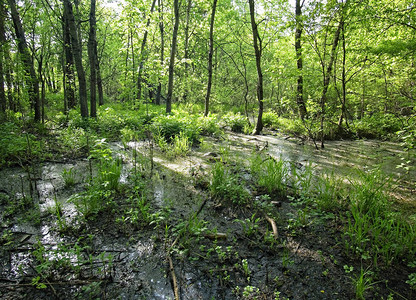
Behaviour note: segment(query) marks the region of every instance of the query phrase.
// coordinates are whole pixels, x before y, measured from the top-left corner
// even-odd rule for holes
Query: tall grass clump
[[[280,159],[278,160],[272,157],[268,156],[259,155],[255,155],[251,160],[251,173],[256,181],[258,186],[263,189],[269,194],[274,194],[285,195],[287,192],[287,181],[289,174],[289,168],[287,164],[284,160]]]
[[[392,208],[384,191],[388,189],[390,185],[390,180],[383,175],[380,171],[377,170],[366,173],[362,171],[358,179],[351,182],[352,186],[349,196],[351,201],[345,235],[345,243],[347,251],[364,258],[373,258],[373,265],[389,265],[393,262],[399,260],[413,257],[416,253],[416,234],[415,229],[396,212]]]
[[[325,174],[316,178],[314,185],[315,193],[315,200],[319,208],[325,211],[334,211],[338,210],[346,204],[342,202],[343,198],[343,190],[345,186],[342,179],[337,177],[333,174]]]
[[[213,197],[221,201],[231,203],[235,205],[243,205],[247,203],[250,197],[250,193],[244,186],[241,182],[242,181],[237,174],[233,174],[231,170],[225,167],[225,165],[221,162],[217,162],[212,169],[212,180],[210,188],[211,193]]]

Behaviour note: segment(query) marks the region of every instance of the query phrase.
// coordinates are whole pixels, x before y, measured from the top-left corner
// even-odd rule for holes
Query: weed
[[[368,269],[364,270],[361,266],[360,274],[354,278],[354,277],[351,278],[355,289],[355,293],[356,299],[364,300],[366,291],[372,288],[375,283],[374,284],[373,279],[374,273]]]
[[[97,184],[107,190],[117,191],[119,187],[119,181],[121,173],[122,167],[122,162],[119,158],[115,160],[108,160],[104,162],[100,165],[100,167],[97,178]]]
[[[242,185],[238,175],[232,174],[230,170],[226,169],[226,168],[222,162],[217,162],[212,169],[212,182],[210,187],[211,193],[215,198],[229,202],[235,205],[243,205],[247,203],[250,197],[248,190]]]
[[[237,222],[241,224],[243,228],[243,232],[249,237],[255,234],[257,231],[259,227],[260,218],[256,218],[256,214],[255,213],[249,218],[247,218],[243,220],[240,220],[238,219],[234,221]]]
[[[170,152],[172,156],[176,157],[177,156],[186,156],[190,149],[190,145],[188,137],[183,133],[185,132],[180,132],[180,134],[175,136],[173,143],[173,145]]]
[[[249,268],[247,259],[243,259],[241,262],[241,265],[243,269],[244,274],[246,277],[248,282],[250,277],[251,272]]]
[[[261,155],[256,155],[252,158],[251,165],[251,171],[257,181],[258,185],[266,190],[268,194],[273,194],[285,195],[287,190],[286,179],[288,177],[289,171],[286,163],[282,160],[277,160],[271,157],[267,157],[265,158]]]
[[[347,251],[351,251],[354,255],[359,255],[363,258],[373,257],[373,263],[377,265],[380,259],[389,266],[394,260],[402,258],[411,257],[415,252],[416,232],[409,223],[401,219],[398,214],[393,212],[388,203],[386,196],[384,195],[382,187],[386,185],[386,179],[381,178],[379,172],[371,172],[362,175],[359,182],[353,182],[353,188],[350,193],[351,203],[350,212],[347,213],[348,221],[345,232],[345,243]]]
[[[224,121],[225,125],[229,127],[233,132],[241,133],[245,127],[249,125],[246,117],[240,114],[239,112],[234,114],[233,112],[230,112],[222,116],[222,120]]]
[[[318,177],[317,181],[315,185],[315,189],[317,194],[316,198],[316,202],[318,205],[318,207],[325,211],[332,211],[336,210],[340,208],[341,190],[343,186],[342,179],[336,177],[332,174],[326,174],[323,176]]]
[[[64,182],[64,186],[67,188],[74,186],[76,183],[76,172],[74,169],[74,167],[69,168],[71,169],[66,169],[65,167],[61,173],[61,177],[63,178]]]

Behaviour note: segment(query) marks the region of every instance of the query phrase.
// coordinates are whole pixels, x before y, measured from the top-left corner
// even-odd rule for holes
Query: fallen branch
[[[278,238],[278,234],[276,222],[271,218],[266,215],[265,216],[266,220],[271,224],[273,231],[274,238],[276,239]]]
[[[219,239],[223,240],[227,239],[227,234],[225,233],[206,233],[208,234],[204,234],[204,237],[208,239],[214,240],[218,240]]]
[[[169,267],[172,280],[174,294],[175,296],[175,300],[180,300],[179,295],[179,291],[177,283],[176,275],[174,269],[172,260],[169,254],[168,255]]]

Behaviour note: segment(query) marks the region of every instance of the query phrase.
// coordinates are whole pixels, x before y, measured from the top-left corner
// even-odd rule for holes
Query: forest
[[[100,0],[0,0],[0,299],[412,299],[416,298],[416,3],[412,0]]]

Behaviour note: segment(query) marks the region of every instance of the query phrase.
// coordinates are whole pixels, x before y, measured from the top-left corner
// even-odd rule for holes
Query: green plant
[[[61,173],[61,177],[63,178],[65,187],[71,187],[75,185],[76,183],[76,172],[74,169],[74,167],[67,169],[65,167]]]
[[[228,113],[222,116],[222,120],[223,120],[226,126],[230,127],[231,131],[239,133],[244,131],[243,130],[248,124],[247,118],[239,113],[228,112]]]
[[[248,236],[250,236],[254,235],[257,231],[259,227],[260,218],[256,218],[256,214],[255,213],[249,218],[247,218],[243,220],[237,219],[234,221],[241,224],[243,228],[243,232]]]
[[[318,205],[318,207],[325,211],[333,211],[339,209],[341,205],[340,199],[342,198],[341,192],[343,187],[342,178],[338,178],[333,174],[326,174],[322,176],[319,176],[315,184],[316,198],[316,202]]]
[[[109,160],[101,163],[96,180],[97,180],[97,184],[104,188],[108,190],[117,191],[119,187],[119,181],[121,173],[122,167],[122,163],[121,159],[117,159],[115,160]]]
[[[249,280],[251,272],[249,268],[247,259],[243,259],[241,262],[241,265],[243,269],[244,274],[246,277],[249,282]]]
[[[260,187],[265,189],[269,194],[278,193],[276,194],[282,195],[286,194],[287,186],[286,180],[288,176],[289,172],[288,167],[286,162],[282,160],[277,160],[271,157],[265,157],[265,158],[261,155],[255,155],[251,161],[251,171],[257,181],[257,183]]]
[[[367,291],[372,288],[375,283],[373,281],[374,273],[368,269],[364,270],[361,266],[360,274],[355,277],[351,278],[355,289],[355,293],[356,299],[364,300],[366,291]]]
[[[385,178],[378,171],[362,174],[359,181],[352,182],[353,187],[349,194],[351,201],[350,211],[347,213],[348,223],[345,229],[345,243],[347,250],[366,259],[371,256],[375,265],[379,263],[380,259],[385,264],[390,265],[394,260],[413,256],[415,252],[416,233],[412,226],[406,221],[388,205],[388,201],[383,191],[387,183]]]
[[[246,204],[250,196],[248,191],[241,183],[241,181],[237,174],[232,174],[231,171],[226,168],[222,162],[218,162],[213,165],[212,171],[212,180],[210,188],[212,194],[215,198],[229,202],[236,205],[241,205]]]
[[[190,145],[188,137],[181,131],[180,134],[175,136],[174,138],[173,145],[170,152],[172,156],[176,157],[177,156],[186,156],[190,149]]]

